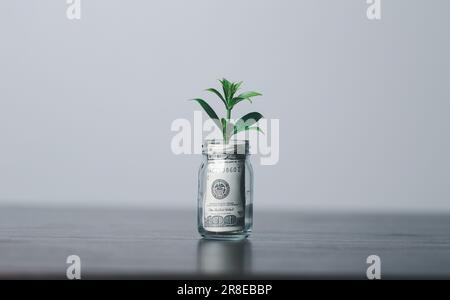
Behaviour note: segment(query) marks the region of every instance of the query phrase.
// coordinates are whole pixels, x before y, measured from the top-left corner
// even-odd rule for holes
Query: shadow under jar
[[[251,233],[253,224],[253,172],[251,164],[249,160],[249,145],[248,141],[231,141],[226,144],[222,141],[216,140],[207,140],[203,146],[203,160],[199,171],[198,188],[198,231],[204,238],[211,239],[224,239],[233,240],[244,239]]]

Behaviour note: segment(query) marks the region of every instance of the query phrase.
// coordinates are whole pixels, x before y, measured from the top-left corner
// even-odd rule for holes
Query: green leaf
[[[250,91],[249,92],[245,92],[239,95],[238,98],[243,98],[245,99],[258,96],[262,96],[262,94],[258,92]]]
[[[232,108],[237,104],[242,101],[247,100],[252,103],[251,98],[251,97],[262,96],[262,94],[257,92],[251,91],[247,92],[245,92],[239,95],[231,100],[230,107]]]
[[[231,99],[230,95],[231,93],[231,85],[233,84],[226,79],[224,78],[221,80],[220,81],[222,85],[225,98],[226,101],[229,105],[229,103]]]
[[[251,103],[252,103],[252,100],[249,98],[245,98],[235,97],[237,98],[233,98],[230,104],[232,109],[234,106],[242,101],[247,100]]]
[[[260,127],[256,126],[250,127],[246,126],[246,127],[239,131],[237,131],[235,130],[233,134],[236,134],[240,132],[245,131],[255,130],[263,134],[264,134],[264,132]]]
[[[228,105],[226,101],[220,92],[213,88],[210,88],[205,90],[213,93],[219,97],[224,104],[227,109],[228,107]]]
[[[234,127],[233,134],[236,134],[242,131],[248,130],[252,128],[251,126],[258,122],[263,117],[260,113],[256,112],[252,112],[240,118],[236,123]],[[262,130],[258,129],[257,130],[262,132]]]
[[[220,128],[222,127],[220,122],[219,118],[215,112],[207,102],[202,99],[197,98],[191,100],[194,101],[198,102],[210,118],[214,121],[216,125]]]
[[[231,88],[230,100],[231,99],[232,99],[237,91],[238,91],[243,82],[241,81],[242,82],[232,83]]]
[[[237,134],[244,131],[256,130],[256,131],[261,133],[264,134],[263,130],[258,127],[259,126],[254,126],[252,127],[246,126],[239,128],[236,126],[235,126],[233,131],[233,135]]]
[[[249,127],[256,123],[262,118],[263,118],[263,115],[257,112],[251,112],[242,117],[236,122],[236,126],[240,127],[238,128],[245,127]]]
[[[206,91],[213,93],[220,98],[220,100],[225,104],[227,114],[226,118],[219,118],[218,116],[208,103],[202,99],[197,98],[192,100],[198,102],[208,115],[222,131],[224,141],[228,143],[232,136],[237,133],[243,131],[256,130],[259,132],[263,131],[257,126],[251,127],[263,117],[260,113],[254,112],[248,114],[239,119],[236,124],[230,123],[231,113],[234,106],[238,103],[245,100],[251,101],[251,97],[261,96],[261,93],[252,91],[242,93],[236,97],[234,96],[240,88],[243,82],[231,82],[224,78],[219,82],[222,84],[223,94],[216,89],[212,88],[206,89]]]

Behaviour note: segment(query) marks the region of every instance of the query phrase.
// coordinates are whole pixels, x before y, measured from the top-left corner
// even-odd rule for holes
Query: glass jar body
[[[253,170],[249,158],[247,148],[243,154],[233,154],[228,151],[204,150],[203,160],[199,170],[198,185],[198,231],[204,238],[211,239],[230,239],[234,240],[246,238],[251,233],[253,224]]]

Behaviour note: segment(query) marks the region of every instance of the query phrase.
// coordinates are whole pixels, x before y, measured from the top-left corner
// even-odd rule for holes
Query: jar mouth
[[[211,155],[222,154],[249,155],[249,140],[231,140],[227,143],[223,140],[205,140],[203,147],[203,154]]]

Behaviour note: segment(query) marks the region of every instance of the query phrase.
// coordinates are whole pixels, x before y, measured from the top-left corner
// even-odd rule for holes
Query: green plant
[[[247,100],[252,103],[251,97],[262,96],[262,94],[257,92],[252,91],[246,92],[236,95],[242,84],[242,82],[231,82],[225,79],[221,80],[219,80],[222,86],[223,94],[213,88],[206,89],[206,91],[213,93],[219,98],[226,108],[226,118],[219,118],[217,114],[205,100],[198,98],[191,100],[198,102],[207,114],[215,123],[221,131],[223,136],[224,142],[228,143],[231,137],[239,132],[251,130],[256,130],[261,133],[262,131],[256,124],[263,116],[257,112],[251,112],[238,119],[234,125],[231,120],[231,114],[234,107],[239,103],[245,100]]]

